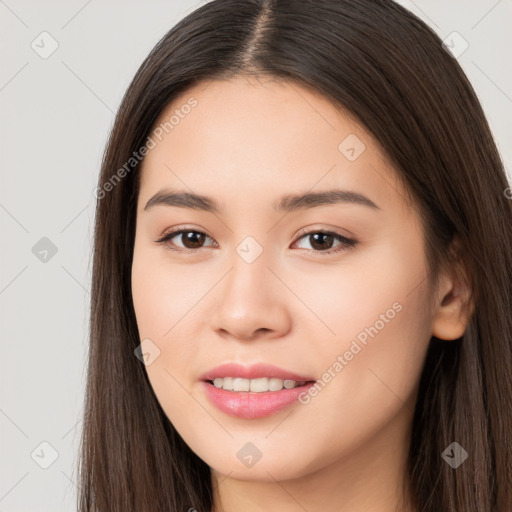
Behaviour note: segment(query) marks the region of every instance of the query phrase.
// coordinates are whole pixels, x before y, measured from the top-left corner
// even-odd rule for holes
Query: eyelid
[[[214,241],[215,244],[218,244],[214,237],[209,234],[206,230],[193,227],[192,226],[182,225],[167,229],[155,242],[163,245],[167,249],[182,253],[197,253],[201,249],[205,248],[205,247],[197,249],[189,249],[185,248],[173,247],[168,243],[167,244],[167,239],[173,238],[184,232],[193,232],[203,234],[209,238]]]
[[[161,241],[170,235],[176,235],[180,232],[187,231],[195,232],[204,234],[213,240],[215,240],[213,236],[209,234],[206,230],[202,228],[198,228],[188,225],[180,225],[167,229],[166,229],[156,242]]]
[[[357,246],[359,242],[355,237],[351,236],[349,237],[342,234],[333,229],[318,228],[312,227],[307,227],[302,229],[295,235],[293,245],[300,241],[303,238],[309,235],[320,233],[322,234],[331,235],[340,241],[341,245],[327,250],[317,251],[310,249],[302,249],[308,253],[312,253],[316,255],[322,256],[322,255],[326,256],[343,252],[345,252]]]
[[[295,240],[308,234],[318,233],[322,233],[331,234],[343,238],[347,240],[353,239],[355,242],[355,237],[351,234],[343,234],[337,231],[338,228],[329,228],[315,227],[307,226],[309,227],[302,228],[295,234],[294,239]]]
[[[352,236],[350,238],[335,231],[323,228],[305,227],[300,230],[294,237],[292,244],[293,245],[303,238],[308,235],[320,233],[331,235],[342,240],[342,245],[328,250],[321,251],[317,251],[309,249],[300,249],[312,253],[322,255],[327,255],[340,252],[345,251],[354,247],[360,242]],[[182,253],[197,253],[201,250],[208,247],[201,247],[196,249],[192,249],[173,247],[170,244],[166,243],[168,239],[173,238],[185,232],[193,232],[203,234],[212,240],[214,244],[218,244],[214,237],[209,234],[206,230],[196,228],[189,226],[176,226],[165,231],[155,242],[164,245],[167,249]]]

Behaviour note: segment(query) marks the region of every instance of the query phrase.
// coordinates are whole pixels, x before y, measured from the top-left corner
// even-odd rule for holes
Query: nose
[[[217,304],[211,317],[212,329],[224,338],[230,337],[234,339],[247,341],[259,339],[271,339],[278,338],[286,334],[291,328],[291,316],[288,302],[292,299],[286,287],[276,276],[276,271],[267,266],[268,261],[262,256],[252,263],[247,263],[235,253],[232,267],[223,280],[221,286],[217,287],[215,299]]]

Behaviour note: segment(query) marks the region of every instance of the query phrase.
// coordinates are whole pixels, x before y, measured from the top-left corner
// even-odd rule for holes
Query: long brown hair
[[[133,354],[140,343],[131,295],[131,275],[140,163],[129,159],[145,144],[159,113],[179,93],[199,82],[243,74],[266,75],[314,89],[342,108],[352,113],[382,145],[415,205],[423,223],[430,278],[434,283],[441,269],[459,259],[468,273],[475,308],[464,336],[454,342],[431,341],[421,381],[412,428],[407,477],[417,512],[510,512],[512,505],[512,201],[506,197],[507,178],[484,114],[471,85],[454,57],[443,48],[441,40],[418,18],[390,0],[212,0],[183,19],[161,39],[142,64],[123,98],[104,155],[98,187],[93,261],[90,341],[83,435],[81,440],[79,510],[104,512],[211,511],[212,489],[209,467],[190,450],[164,414],[149,383],[143,364]],[[441,452],[455,440],[469,453],[467,460],[455,470],[442,459]]]

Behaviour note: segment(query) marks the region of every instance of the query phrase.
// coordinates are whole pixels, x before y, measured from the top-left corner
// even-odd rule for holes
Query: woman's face
[[[372,461],[405,445],[421,369],[434,325],[421,226],[416,212],[409,207],[392,168],[376,141],[360,126],[323,97],[295,84],[241,78],[200,84],[184,92],[163,111],[151,136],[142,171],[132,272],[133,300],[148,376],[164,412],[190,448],[214,470],[241,480],[282,480],[301,477],[336,463],[341,464],[357,453]],[[228,367],[215,372],[215,368],[232,362],[243,368]],[[186,231],[159,242],[165,235],[178,230]]]

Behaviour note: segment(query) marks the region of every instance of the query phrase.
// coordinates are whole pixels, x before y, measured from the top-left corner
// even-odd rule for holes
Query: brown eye
[[[161,239],[156,241],[164,245],[168,249],[180,252],[195,252],[199,249],[210,246],[219,246],[215,241],[204,232],[190,229],[180,229],[164,235]],[[333,253],[352,248],[357,244],[356,240],[350,239],[336,233],[324,231],[310,231],[312,232],[303,233],[297,241],[307,240],[312,248],[304,248],[310,252],[324,255]],[[207,239],[212,240],[213,243],[205,245]],[[338,244],[334,245],[337,240]]]
[[[313,249],[324,250],[332,248],[334,241],[334,236],[330,234],[324,233],[315,233],[308,235],[310,243]]]
[[[206,239],[211,239],[206,233],[195,230],[187,230],[181,229],[167,234],[159,240],[157,240],[157,243],[162,243],[167,248],[178,251],[200,249],[207,246],[204,245]],[[176,242],[172,240],[176,238]]]
[[[206,235],[203,233],[191,231],[185,231],[181,233],[181,240],[186,248],[195,249],[201,247],[204,242]]]
[[[350,239],[336,233],[324,231],[310,231],[312,232],[303,233],[297,241],[305,240],[310,244],[311,248],[299,247],[307,250],[321,254],[329,254],[354,247],[357,243],[357,240]],[[340,242],[335,246],[333,245],[336,241]]]

